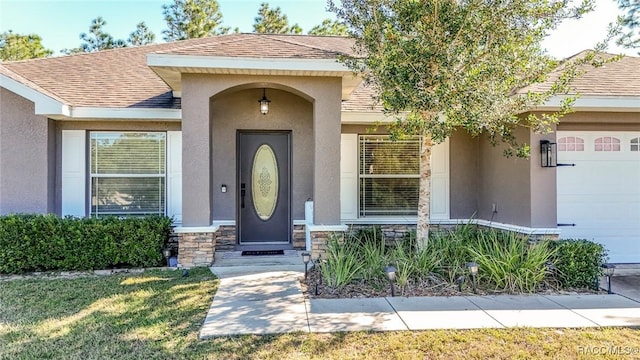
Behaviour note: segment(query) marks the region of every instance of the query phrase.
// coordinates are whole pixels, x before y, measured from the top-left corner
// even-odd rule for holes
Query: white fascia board
[[[197,227],[193,226],[182,226],[176,227],[173,229],[174,233],[178,234],[183,233],[214,233],[219,230],[219,226],[211,225],[213,226],[201,226]]]
[[[558,228],[535,228],[516,225],[493,222],[482,219],[445,219],[439,220],[435,219],[431,219],[428,224],[435,225],[460,225],[471,224],[504,230],[530,235],[559,235],[562,231]],[[402,224],[415,225],[417,222],[417,217],[411,217],[390,217],[362,218],[354,220],[343,220],[342,223],[346,225],[357,224],[370,224],[374,225],[379,224]]]
[[[40,115],[58,115],[69,116],[69,106],[51,97],[29,87],[5,75],[0,74],[0,87],[4,88],[24,98],[34,102],[35,106],[35,114]]]
[[[182,117],[182,109],[165,109],[143,108],[113,108],[91,107],[72,107],[69,117],[81,119],[131,119],[154,120],[180,121]]]
[[[351,69],[334,59],[302,59],[280,58],[260,58],[238,57],[197,56],[187,55],[158,54],[147,54],[147,65],[151,67],[205,68],[260,70],[300,71],[319,72],[339,72],[352,73]]]
[[[640,97],[612,97],[581,96],[577,98],[572,108],[581,111],[608,111],[631,112],[635,112],[640,111]],[[553,97],[543,105],[534,108],[533,111],[554,111],[559,109],[562,101],[569,96],[563,95],[559,95]]]
[[[318,225],[314,224],[312,225],[307,225],[307,229],[311,232],[344,232],[348,230],[348,226],[346,225]]]
[[[386,124],[391,123],[396,120],[394,119],[396,118],[387,116],[381,112],[369,111],[371,112],[359,111],[343,111],[341,114],[341,120],[342,124],[371,125],[378,123],[382,123]]]

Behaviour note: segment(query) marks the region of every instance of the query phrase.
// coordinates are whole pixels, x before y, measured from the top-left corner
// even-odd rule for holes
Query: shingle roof
[[[147,55],[151,53],[202,56],[269,58],[335,59],[342,54],[352,54],[353,40],[345,37],[293,35],[253,34],[232,34],[228,35],[136,47],[116,49],[75,55],[4,63],[0,63],[0,73],[69,105],[75,106],[125,108],[181,108],[180,99],[174,98],[168,85],[147,66]],[[599,68],[587,68],[585,74],[574,82],[574,88],[584,96],[627,96],[640,97],[640,57],[625,57],[618,61],[607,64]],[[364,84],[360,84],[348,100],[343,102],[343,111],[356,112],[380,112],[382,107],[374,104],[374,90]],[[540,89],[542,85],[534,85],[531,90]]]
[[[618,60],[597,67],[590,65],[581,65],[579,68],[585,72],[573,81],[571,87],[575,90],[571,93],[577,92],[583,96],[606,97],[640,97],[640,57],[630,56],[626,56]],[[550,82],[538,84],[532,86],[526,89],[534,91],[548,88]],[[599,55],[604,59],[610,59],[616,55],[606,53]],[[566,60],[570,61],[582,56],[585,52],[581,52]],[[549,80],[551,81],[554,79],[552,75]]]
[[[148,108],[180,108],[180,99],[174,98],[171,90],[164,81],[147,66],[146,55],[150,53],[189,55],[206,55],[210,56],[267,58],[272,57],[293,57],[315,59],[336,59],[339,54],[348,52],[353,44],[352,40],[344,37],[333,37],[251,34],[233,34],[228,35],[128,48],[124,48],[67,56],[2,63],[0,67],[7,75],[24,84],[73,106],[129,108],[133,107]]]
[[[317,36],[273,35],[249,34],[233,34],[216,38],[217,42],[196,43],[186,42],[170,49],[164,49],[155,52],[162,54],[190,55],[195,56],[248,57],[257,58],[292,58],[315,59],[334,59],[343,54],[350,54],[353,46],[353,40],[345,37]]]
[[[375,102],[375,91],[372,86],[367,85],[363,80],[354,91],[349,99],[342,102],[342,111],[353,112],[381,112],[383,107]]]

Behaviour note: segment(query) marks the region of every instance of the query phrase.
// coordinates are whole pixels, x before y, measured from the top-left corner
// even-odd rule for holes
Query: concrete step
[[[283,255],[278,255],[242,256],[240,251],[218,252],[215,255],[214,267],[245,266],[263,266],[286,265],[300,265],[304,267],[301,254],[302,252],[294,250],[285,250]]]

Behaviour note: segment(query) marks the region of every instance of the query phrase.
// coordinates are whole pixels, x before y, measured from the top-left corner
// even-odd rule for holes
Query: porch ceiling
[[[172,55],[161,54],[147,54],[147,64],[176,94],[180,94],[182,90],[181,85],[181,73],[229,75],[280,76],[315,77],[342,77],[342,100],[348,100],[357,86],[361,83],[362,79],[355,76],[349,68],[333,59],[293,59],[271,58],[248,58]]]

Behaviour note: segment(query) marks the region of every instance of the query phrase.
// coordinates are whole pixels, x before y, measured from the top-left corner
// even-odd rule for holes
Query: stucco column
[[[209,113],[209,93],[199,90],[197,86],[188,81],[183,81],[182,96],[182,170],[183,178],[182,182],[183,226],[209,226],[211,222],[211,133]]]
[[[547,134],[538,134],[531,132],[531,156],[530,160],[531,192],[531,227],[546,228],[557,228],[557,168],[541,168],[540,140],[549,140],[556,143],[555,127],[554,132]]]
[[[314,106],[313,136],[314,140],[314,187],[313,191],[314,211],[314,224],[335,225],[340,224],[340,151],[341,117],[341,79],[337,78],[335,80],[327,81],[325,90],[322,95],[317,97]]]

